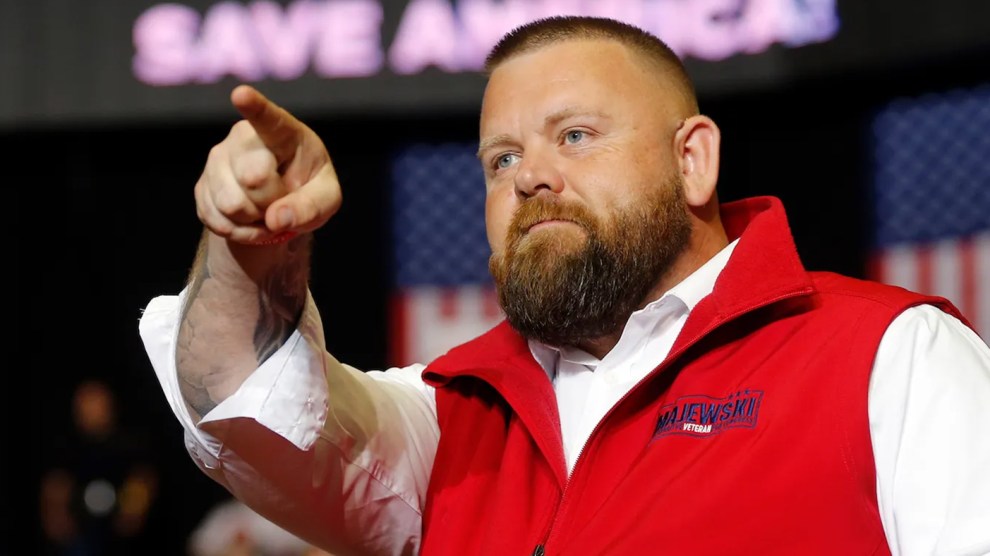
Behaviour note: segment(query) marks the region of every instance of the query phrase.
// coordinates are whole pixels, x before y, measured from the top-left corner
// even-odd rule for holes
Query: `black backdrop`
[[[141,308],[156,294],[175,293],[181,288],[200,233],[191,192],[210,146],[223,138],[235,115],[197,122],[146,123],[136,120],[127,125],[53,124],[3,132],[0,138],[5,184],[16,193],[5,215],[16,260],[12,265],[16,353],[4,364],[6,426],[0,499],[6,554],[38,554],[37,482],[50,438],[68,425],[68,402],[72,387],[84,376],[104,376],[122,395],[124,418],[147,428],[157,447],[163,474],[161,495],[151,522],[152,554],[182,554],[188,533],[211,505],[227,495],[197,470],[184,451],[179,424],[173,419],[136,333]],[[723,130],[722,200],[757,194],[780,195],[788,208],[799,250],[807,266],[862,276],[868,243],[869,121],[874,109],[893,97],[974,85],[986,79],[990,56],[981,50],[876,70],[835,74],[744,94],[702,97],[702,109],[717,120]],[[364,368],[380,368],[385,363],[389,252],[388,169],[390,151],[410,141],[474,141],[477,113],[422,112],[414,115],[315,117],[307,120],[327,142],[345,190],[343,210],[318,235],[312,290],[325,316],[328,346],[342,360]]]

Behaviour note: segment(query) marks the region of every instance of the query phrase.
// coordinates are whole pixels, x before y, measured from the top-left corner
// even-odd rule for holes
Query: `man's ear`
[[[720,130],[712,119],[703,115],[696,115],[685,119],[675,133],[674,143],[679,169],[685,185],[685,198],[691,207],[700,207],[708,204],[713,197],[718,179],[720,148]]]

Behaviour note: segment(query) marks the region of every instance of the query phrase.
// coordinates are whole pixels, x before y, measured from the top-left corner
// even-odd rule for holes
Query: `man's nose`
[[[522,199],[527,199],[538,194],[543,190],[555,193],[560,193],[564,185],[564,180],[559,168],[550,153],[545,153],[535,150],[527,150],[519,162],[517,171],[515,175],[515,190],[518,197]]]

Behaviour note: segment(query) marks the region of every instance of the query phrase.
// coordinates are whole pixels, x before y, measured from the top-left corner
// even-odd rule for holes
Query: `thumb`
[[[323,226],[339,209],[342,203],[342,194],[333,165],[327,162],[310,181],[271,204],[265,211],[265,226],[274,233],[293,231],[302,233],[313,231]]]

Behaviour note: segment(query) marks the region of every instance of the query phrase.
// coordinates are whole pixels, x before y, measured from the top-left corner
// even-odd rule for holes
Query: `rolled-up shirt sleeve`
[[[138,329],[167,401],[184,430],[187,450],[200,469],[263,516],[304,539],[330,551],[354,550],[370,554],[394,555],[418,553],[422,531],[422,510],[439,437],[434,392],[421,380],[422,364],[365,373],[339,362],[326,351],[321,320],[312,298],[308,297],[299,326],[285,344],[248,377],[238,390],[195,424],[182,399],[175,364],[175,349],[184,292],[176,296],[157,296],[145,307]]]

